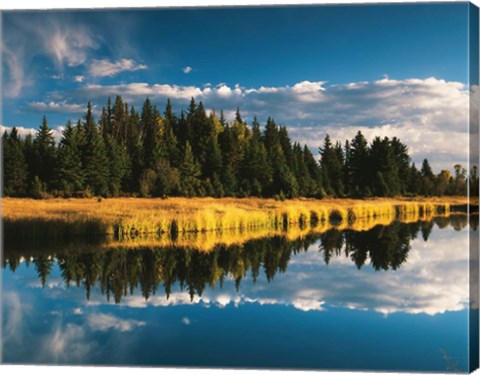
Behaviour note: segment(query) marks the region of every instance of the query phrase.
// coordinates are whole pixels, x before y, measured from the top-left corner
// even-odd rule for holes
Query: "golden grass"
[[[120,241],[133,247],[151,244],[168,246],[174,242],[180,246],[192,246],[203,249],[208,249],[219,243],[228,245],[241,243],[247,240],[279,234],[286,235],[292,239],[311,232],[322,232],[332,228],[360,230],[367,230],[376,225],[387,225],[396,219],[407,222],[430,219],[437,215],[448,216],[452,207],[466,207],[468,199],[464,197],[401,199],[371,199],[365,200],[343,199],[328,199],[324,200],[304,199],[277,201],[272,199],[244,198],[185,198],[153,199],[134,198],[94,199],[55,199],[41,200],[6,198],[2,199],[4,227],[7,236],[34,237],[62,236],[111,235],[116,245]]]

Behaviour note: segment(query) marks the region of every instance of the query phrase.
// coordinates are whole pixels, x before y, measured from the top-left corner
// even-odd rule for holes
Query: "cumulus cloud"
[[[33,137],[37,133],[36,129],[22,127],[20,126],[16,126],[17,131],[20,137],[24,138],[28,135],[32,135]],[[62,136],[63,126],[58,126],[52,129],[52,134],[56,142],[60,141],[60,140]],[[9,134],[10,133],[13,127],[9,127],[2,125],[0,125],[0,133],[2,136],[6,130]]]
[[[282,124],[293,126],[328,126],[332,127],[361,126],[370,128],[388,125],[394,128],[404,125],[416,126],[419,130],[432,129],[466,131],[468,124],[468,88],[464,83],[450,82],[434,78],[422,79],[392,80],[387,78],[375,81],[326,86],[326,82],[317,82],[303,81],[290,86],[250,88],[243,87],[237,84],[233,88],[223,83],[214,87],[208,86],[203,87],[160,84],[151,84],[139,82],[115,85],[86,85],[70,94],[76,97],[85,99],[90,97],[103,100],[108,96],[114,94],[123,94],[133,101],[139,101],[148,96],[153,99],[164,100],[169,97],[183,107],[191,96],[203,101],[210,107],[233,111],[238,105],[247,117],[257,116],[264,119],[272,115]]]
[[[434,78],[395,80],[387,77],[376,81],[329,85],[324,81],[303,81],[287,86],[248,88],[237,84],[232,87],[224,83],[204,85],[200,87],[168,84],[136,82],[111,85],[87,84],[67,93],[52,92],[49,99],[40,102],[28,103],[31,109],[43,112],[83,113],[84,107],[61,100],[66,94],[73,102],[97,101],[99,105],[107,98],[120,94],[131,104],[140,105],[147,96],[160,105],[169,97],[177,111],[186,107],[191,97],[203,101],[207,108],[223,109],[227,119],[232,120],[238,106],[242,114],[250,122],[254,115],[262,122],[272,115],[277,122],[288,127],[293,140],[307,144],[315,153],[327,133],[335,140],[351,139],[359,129],[370,141],[376,136],[398,137],[408,145],[410,155],[418,165],[426,157],[435,170],[450,169],[455,164],[466,164],[468,160],[469,122],[469,99],[468,86],[459,82],[452,82]],[[119,69],[116,64],[102,59],[105,63],[98,64],[98,74],[110,74]],[[127,64],[131,69],[139,68],[138,64],[130,60],[120,60],[131,62]]]
[[[96,77],[110,77],[126,71],[134,71],[147,69],[147,65],[140,64],[131,59],[121,59],[117,61],[111,61],[107,59],[97,60],[95,59],[90,63],[88,71],[91,76]]]
[[[410,154],[418,164],[427,156],[435,169],[451,168],[456,163],[465,164],[468,154],[469,110],[469,94],[467,85],[435,78],[395,80],[387,77],[376,81],[329,85],[324,81],[304,81],[288,86],[247,88],[237,84],[232,87],[224,83],[200,87],[163,84],[151,84],[138,82],[114,85],[85,85],[70,94],[84,101],[90,98],[104,101],[106,97],[121,94],[129,101],[138,105],[147,96],[156,101],[164,101],[169,97],[178,109],[185,107],[191,97],[201,100],[210,108],[224,109],[226,115],[234,116],[236,107],[240,107],[243,116],[250,120],[256,115],[262,122],[272,115],[278,123],[288,126],[293,139],[307,144],[313,149],[317,149],[328,132],[333,139],[343,141],[354,136],[359,129],[371,140],[376,136],[398,137],[409,146]]]
[[[39,101],[34,102],[27,103],[28,108],[36,112],[43,113],[81,113],[85,112],[85,105],[70,103],[66,101],[62,101],[58,102],[52,101],[47,102]]]
[[[78,75],[74,76],[74,81],[80,83],[82,83],[85,79],[85,77],[81,75]]]
[[[189,74],[192,70],[192,67],[188,66],[187,66],[182,69],[185,74]]]
[[[33,137],[36,133],[37,132],[36,129],[29,128],[25,128],[20,126],[16,126],[16,129],[20,137],[23,138],[27,136],[28,135],[32,135]],[[9,127],[1,125],[0,126],[0,131],[2,135],[3,135],[6,130],[9,134],[10,133],[13,127]]]
[[[106,331],[112,329],[122,332],[129,332],[138,327],[145,326],[146,323],[142,321],[131,320],[127,320],[119,318],[109,314],[103,314],[97,313],[88,315],[87,319],[87,323],[92,331]]]

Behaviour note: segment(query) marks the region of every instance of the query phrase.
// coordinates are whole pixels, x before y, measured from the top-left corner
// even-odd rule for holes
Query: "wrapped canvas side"
[[[470,170],[478,170],[479,160],[479,51],[479,8],[470,3],[469,12],[469,68],[470,112],[469,116],[470,122],[470,142],[469,146],[470,166]],[[479,364],[479,231],[470,230],[470,267],[469,271],[470,283],[470,303],[469,326],[469,371],[471,372],[478,368]],[[472,203],[478,200],[479,189],[478,178],[471,178],[469,197]],[[470,205],[470,209],[475,206]]]

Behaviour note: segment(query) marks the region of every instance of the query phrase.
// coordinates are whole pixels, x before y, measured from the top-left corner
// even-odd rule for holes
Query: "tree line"
[[[435,176],[426,158],[419,170],[411,161],[407,146],[397,138],[377,137],[369,144],[360,131],[351,141],[333,143],[327,134],[319,150],[320,160],[316,159],[308,147],[291,141],[286,126],[278,126],[270,117],[262,129],[256,118],[248,125],[237,108],[235,120],[228,122],[221,111],[219,116],[212,110],[208,116],[202,103],[191,99],[188,109],[176,116],[168,99],[163,115],[147,97],[139,113],[118,95],[112,105],[111,99],[102,109],[99,120],[95,120],[91,103],[88,103],[85,115],[75,123],[68,121],[57,145],[45,116],[35,136],[20,137],[16,128],[3,133],[3,195],[42,198],[51,196],[74,197],[101,196],[105,197],[128,196],[154,197],[177,196],[247,197],[251,196],[284,198],[305,197],[382,197],[416,195],[465,195],[469,181],[477,192],[478,180],[476,165],[469,174],[461,165],[455,165],[455,176],[445,169]]]

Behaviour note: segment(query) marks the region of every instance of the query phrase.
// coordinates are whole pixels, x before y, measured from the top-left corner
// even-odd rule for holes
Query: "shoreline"
[[[4,235],[9,238],[26,238],[41,239],[48,238],[109,235],[116,241],[131,241],[141,237],[179,239],[185,235],[196,233],[217,234],[220,238],[224,233],[234,237],[245,238],[250,232],[254,238],[261,233],[278,233],[295,230],[298,234],[323,231],[328,228],[362,230],[367,230],[376,225],[387,225],[396,219],[405,222],[428,220],[440,216],[448,217],[452,213],[459,214],[478,213],[478,201],[470,202],[467,197],[443,197],[425,198],[414,198],[330,199],[298,199],[281,201],[259,198],[170,198],[166,199],[152,198],[68,199],[53,199],[37,200],[25,198],[2,198],[2,204]]]

